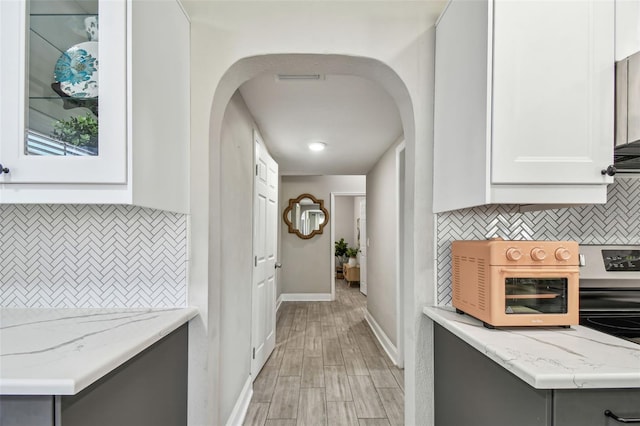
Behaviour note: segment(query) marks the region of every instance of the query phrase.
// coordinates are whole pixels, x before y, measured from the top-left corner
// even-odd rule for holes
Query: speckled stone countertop
[[[156,309],[20,309],[1,308],[0,313],[0,395],[73,395],[80,391],[158,341],[197,315],[196,308]]]
[[[481,322],[467,315],[458,315],[453,308],[443,307],[425,307],[424,314],[443,327],[533,387],[540,389],[603,388],[640,388],[640,345],[581,326],[574,326],[568,329],[549,327],[513,327],[490,330],[484,327]]]

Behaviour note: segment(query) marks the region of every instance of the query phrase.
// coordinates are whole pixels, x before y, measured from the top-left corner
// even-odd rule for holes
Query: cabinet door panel
[[[551,391],[533,388],[479,351],[441,326],[434,323],[434,364],[435,386],[434,398],[435,410],[435,426],[551,426]]]
[[[603,412],[607,409],[622,417],[635,418],[640,417],[640,389],[577,389],[575,390],[560,390],[554,391],[554,425],[571,426],[613,426],[622,424],[605,416]]]
[[[440,211],[486,203],[486,191],[489,172],[488,166],[490,151],[488,143],[490,133],[488,109],[490,100],[487,89],[490,65],[490,47],[487,43],[491,28],[491,3],[487,1],[456,1],[449,4],[436,29],[434,115],[434,211]]]
[[[549,2],[496,0],[494,12],[494,37],[492,145],[492,183],[588,183],[595,184],[612,179],[599,172],[612,162],[614,105],[614,1],[557,1]]]
[[[89,49],[88,37],[82,26],[74,26],[95,14],[95,10],[89,11],[70,1],[53,3],[17,0],[8,2],[0,2],[0,28],[2,48],[2,57],[0,67],[0,162],[11,171],[0,176],[0,183],[126,183],[127,171],[126,46],[126,2],[122,0],[99,1],[98,11],[99,25],[99,41]],[[99,68],[98,87],[99,111],[98,154],[85,156],[81,152],[85,148],[57,142],[53,123],[60,124],[71,117],[83,117],[98,108],[76,108],[78,102],[87,102],[79,95],[63,98],[52,90],[58,57],[67,59],[72,65],[68,68],[79,73],[69,79],[83,81],[83,66]],[[80,62],[71,52],[72,46],[88,50],[95,63]],[[38,134],[32,133],[27,144],[27,127],[34,127]],[[88,138],[88,132],[84,129],[78,132]]]

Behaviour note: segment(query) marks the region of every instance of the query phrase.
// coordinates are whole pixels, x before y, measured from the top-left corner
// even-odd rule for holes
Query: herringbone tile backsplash
[[[608,187],[608,202],[604,205],[593,205],[571,208],[519,213],[517,206],[501,205],[494,205],[437,214],[437,266],[438,302],[442,305],[451,305],[451,241],[470,239],[485,239],[493,237],[516,240],[575,240],[582,244],[640,244],[640,179],[618,179]]]
[[[103,205],[0,205],[0,307],[167,307],[186,306],[187,276],[187,216],[162,211],[128,206]]]

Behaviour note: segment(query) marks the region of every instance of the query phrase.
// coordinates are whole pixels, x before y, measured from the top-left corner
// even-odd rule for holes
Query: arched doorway
[[[194,330],[192,348],[206,348],[206,352],[195,355],[194,372],[199,367],[206,371],[206,380],[192,376],[193,384],[190,389],[201,389],[206,393],[208,412],[220,413],[215,422],[224,422],[230,410],[229,402],[220,399],[234,399],[242,387],[245,364],[228,347],[224,333],[240,340],[249,341],[249,329],[238,328],[238,323],[229,318],[225,299],[230,289],[224,277],[223,251],[227,250],[219,236],[224,225],[222,221],[226,207],[221,201],[222,190],[228,183],[220,172],[221,166],[224,162],[220,140],[222,118],[230,99],[242,83],[262,73],[308,73],[312,70],[316,72],[357,75],[377,82],[394,98],[401,115],[405,135],[407,158],[407,183],[405,205],[405,259],[403,265],[406,285],[404,299],[405,311],[410,319],[405,329],[407,394],[411,394],[414,380],[415,361],[410,354],[416,341],[414,325],[416,314],[416,307],[425,296],[415,297],[415,293],[428,293],[422,288],[416,289],[413,284],[414,198],[415,165],[413,161],[416,137],[416,114],[413,101],[405,83],[392,68],[375,59],[341,55],[303,54],[275,54],[247,57],[236,62],[222,75],[216,88],[209,117],[208,172],[208,215],[194,219],[200,225],[192,227],[192,232],[204,243],[203,235],[198,232],[208,227],[207,249],[208,259],[206,267],[208,272],[206,288],[200,287],[200,283],[189,293],[201,298],[199,303],[206,306],[206,315],[203,315],[204,330]],[[415,401],[407,400],[407,410],[415,410]],[[423,227],[431,229],[428,216]],[[420,133],[429,133],[422,123]],[[234,314],[238,315],[238,306],[234,306]],[[420,102],[421,108],[425,108],[424,102]],[[231,379],[237,382],[229,385]],[[206,226],[201,222],[206,218]]]
[[[218,163],[217,169],[221,173],[212,173],[210,180],[212,195],[218,187],[222,198],[219,205],[211,204],[212,211],[219,210],[217,215],[213,213],[212,218],[220,218],[220,222],[215,219],[210,222],[210,231],[212,235],[223,235],[230,227],[229,221],[237,215],[237,209],[225,200],[224,189],[235,181],[230,173],[225,172],[225,166],[229,159],[225,157],[225,149],[221,143],[222,121],[223,114],[232,96],[242,83],[262,74],[298,74],[313,73],[355,75],[372,80],[384,88],[393,98],[397,105],[401,115],[407,144],[413,144],[413,112],[411,100],[404,84],[395,72],[377,60],[339,55],[315,55],[298,54],[294,55],[269,55],[246,58],[235,63],[225,74],[221,80],[214,97],[211,119],[210,161],[212,165]],[[227,244],[224,238],[209,238],[214,253],[219,253],[219,258],[212,263],[221,265],[220,272],[216,271],[217,284],[209,287],[210,295],[221,302],[220,314],[210,318],[219,321],[215,328],[220,330],[220,362],[223,366],[220,372],[221,385],[232,397],[236,392],[231,389],[240,387],[243,378],[231,375],[244,373],[245,366],[236,361],[243,351],[243,342],[248,342],[250,330],[238,317],[238,312],[249,314],[250,301],[245,298],[243,306],[237,306],[239,299],[233,298],[231,292],[242,293],[237,282],[224,268],[231,262],[227,255],[229,249],[216,244]],[[222,411],[228,410],[231,401],[222,401]],[[231,303],[235,304],[232,312],[224,308]],[[249,382],[245,381],[241,388],[246,389]],[[237,278],[238,268],[233,266]],[[217,226],[220,233],[213,233]],[[246,347],[246,354],[250,353],[250,348]],[[237,224],[240,231],[241,224]]]

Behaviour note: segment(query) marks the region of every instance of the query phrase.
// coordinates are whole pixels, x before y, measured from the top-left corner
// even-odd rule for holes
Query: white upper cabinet
[[[2,90],[2,118],[0,156],[2,164],[11,171],[0,175],[3,183],[126,183],[126,57],[123,53],[126,49],[126,4],[122,2],[99,2],[35,1],[18,1],[2,2],[2,50],[4,59],[0,71]],[[92,37],[85,29],[85,22],[97,25],[99,18],[100,32]]]
[[[436,36],[436,73],[434,131],[434,208],[436,212],[489,204],[569,204],[602,203],[606,201],[606,186],[613,178],[602,173],[613,161],[614,87],[614,1],[459,1],[453,0],[438,22]]]
[[[131,204],[186,213],[188,206],[189,89],[189,20],[177,0],[134,1],[128,0],[13,0],[0,2],[0,44],[2,51],[0,62],[0,162],[5,170],[0,175],[0,203],[106,203]]]
[[[492,183],[552,183],[603,184],[601,170],[611,164],[613,148],[614,99],[614,12],[612,3],[599,0],[583,1],[495,1],[494,8],[492,131]]]

